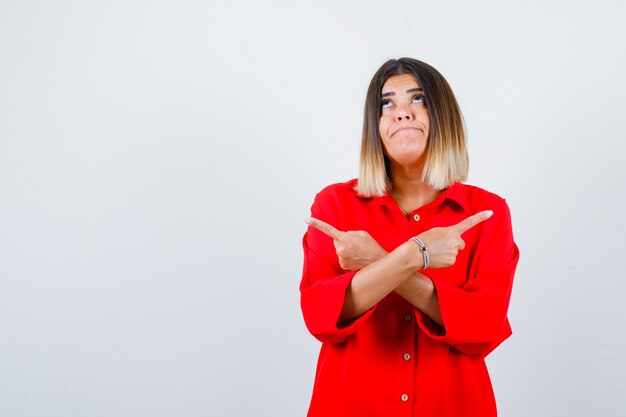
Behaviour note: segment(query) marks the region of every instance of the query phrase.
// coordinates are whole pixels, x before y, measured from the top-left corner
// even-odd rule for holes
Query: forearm
[[[423,260],[416,250],[413,242],[406,242],[391,252],[363,268],[356,273],[347,289],[343,308],[338,323],[344,323],[364,313],[415,274],[415,272],[423,266]],[[410,286],[407,291],[411,290]]]
[[[422,265],[416,267],[408,275],[402,272],[391,275],[394,271],[386,270],[381,275],[381,270],[388,267],[384,264],[380,264],[375,268],[370,269],[371,266],[385,258],[389,253],[381,253],[381,258],[364,268],[356,274],[347,290],[344,306],[340,318],[340,322],[345,322],[365,312],[390,292],[394,291],[437,323],[443,326],[437,294],[433,282],[423,274],[416,272]],[[412,249],[409,241],[409,254]]]
[[[394,291],[425,314],[442,327],[443,323],[438,299],[434,284],[428,277],[418,272],[416,272],[397,286]]]

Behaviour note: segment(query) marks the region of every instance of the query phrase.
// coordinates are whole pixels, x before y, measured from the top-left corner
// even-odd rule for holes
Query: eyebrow
[[[414,88],[407,90],[406,93],[422,92],[423,90],[423,88]],[[389,92],[382,94],[382,97],[394,96],[396,92],[392,91],[390,92]]]

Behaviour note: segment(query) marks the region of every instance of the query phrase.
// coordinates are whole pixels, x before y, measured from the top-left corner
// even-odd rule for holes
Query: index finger
[[[460,222],[453,227],[461,234],[485,220],[491,217],[494,211],[488,210],[484,211],[480,212],[471,216]]]
[[[305,223],[317,229],[328,236],[334,239],[339,239],[343,236],[344,232],[340,231],[331,225],[313,217],[305,218]]]

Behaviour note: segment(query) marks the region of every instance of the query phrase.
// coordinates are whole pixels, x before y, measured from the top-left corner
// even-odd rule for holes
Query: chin
[[[389,154],[390,159],[399,163],[408,163],[415,162],[419,160],[424,158],[426,154],[425,150],[421,147],[412,147],[408,149],[404,149],[400,152],[394,152]]]
[[[416,154],[404,155],[393,157],[389,157],[390,162],[399,166],[411,167],[414,166],[422,166],[425,158],[423,153]]]

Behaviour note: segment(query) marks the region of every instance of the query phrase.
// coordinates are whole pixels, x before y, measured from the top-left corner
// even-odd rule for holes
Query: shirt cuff
[[[346,291],[357,271],[350,271],[332,278],[319,281],[303,291],[301,302],[307,327],[312,334],[319,340],[326,343],[338,343],[343,341],[358,329],[358,327],[372,315],[376,307],[375,306],[356,318],[341,327],[337,325],[345,300]]]

